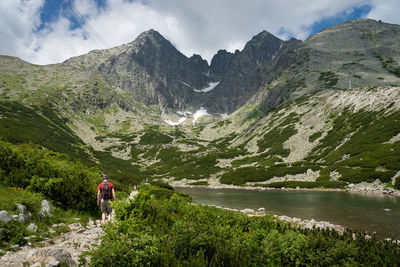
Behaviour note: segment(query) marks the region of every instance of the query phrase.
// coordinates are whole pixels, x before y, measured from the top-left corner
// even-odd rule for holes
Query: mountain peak
[[[162,37],[162,35],[157,31],[153,29],[152,29],[145,31],[141,33],[138,37],[138,38],[143,37],[141,38],[146,37]]]
[[[135,42],[142,42],[146,40],[150,40],[151,41],[154,43],[159,43],[167,41],[159,32],[153,29],[151,29],[141,33],[134,41]]]

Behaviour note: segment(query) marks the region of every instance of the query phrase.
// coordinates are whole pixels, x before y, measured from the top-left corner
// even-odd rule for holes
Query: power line
[[[29,49],[43,57],[47,58],[49,60],[53,63],[57,63],[57,61],[52,59],[44,54],[38,51],[23,43],[23,42],[12,36],[0,31],[0,34],[19,44]]]
[[[103,48],[107,48],[108,46],[104,39],[90,24],[84,16],[82,16],[78,10],[71,1],[67,0],[63,0],[71,9],[76,16],[84,25],[88,30],[87,32],[85,29],[85,31],[91,39],[95,42],[97,46],[101,47],[97,41],[98,41],[105,47]],[[92,35],[94,35],[94,36],[97,40],[94,39]]]

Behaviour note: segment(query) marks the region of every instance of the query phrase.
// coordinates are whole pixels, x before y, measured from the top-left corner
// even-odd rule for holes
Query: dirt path
[[[69,224],[68,226],[70,230],[69,232],[43,242],[43,246],[37,247],[25,246],[16,251],[9,251],[0,258],[0,266],[15,267],[24,267],[28,266],[33,267],[45,266],[48,267],[59,266],[63,262],[67,263],[70,266],[78,266],[79,255],[83,252],[88,250],[92,245],[101,242],[97,238],[103,234],[101,226],[100,220],[92,221],[90,219],[86,226],[82,226],[80,222]],[[128,199],[133,199],[138,192],[136,191],[132,191]],[[65,226],[65,224],[52,225],[53,230],[61,226]]]
[[[66,262],[70,266],[78,266],[78,256],[84,251],[88,250],[91,245],[99,241],[97,239],[103,232],[100,226],[100,221],[93,222],[91,219],[85,228],[79,223],[75,223],[68,225],[70,232],[61,235],[52,239],[46,240],[43,247],[37,247],[23,246],[20,250],[15,252],[9,251],[0,259],[0,266],[59,266],[61,262]],[[61,225],[53,225],[52,228],[58,227]]]

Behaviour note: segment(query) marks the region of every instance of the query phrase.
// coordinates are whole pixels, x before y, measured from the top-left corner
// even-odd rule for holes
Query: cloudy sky
[[[209,61],[219,48],[232,51],[243,48],[246,42],[262,30],[266,30],[284,40],[294,37],[303,40],[324,28],[352,19],[366,17],[400,25],[400,0],[227,0],[0,0],[0,54],[16,56],[34,64],[45,64],[61,62],[71,57],[86,53],[91,50],[108,48],[132,41],[142,32],[154,28],[174,44],[185,55],[190,56],[194,53],[199,54]]]

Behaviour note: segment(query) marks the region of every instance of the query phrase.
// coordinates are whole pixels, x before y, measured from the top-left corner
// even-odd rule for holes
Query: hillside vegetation
[[[290,102],[271,112],[265,117],[254,116],[254,109],[246,108],[237,111],[227,118],[211,124],[188,126],[168,126],[160,124],[142,124],[140,128],[123,131],[116,127],[114,117],[122,114],[118,107],[105,112],[98,110],[96,114],[86,117],[86,122],[74,125],[72,120],[57,114],[51,106],[39,106],[27,107],[16,102],[7,102],[7,105],[1,105],[0,131],[5,139],[15,143],[19,143],[30,140],[52,150],[66,153],[72,157],[77,157],[89,164],[97,166],[125,185],[137,184],[144,179],[168,181],[173,184],[193,184],[281,187],[310,187],[341,188],[362,182],[373,182],[377,180],[390,187],[400,188],[400,183],[396,181],[400,168],[400,115],[398,102],[400,91],[399,87],[383,87],[378,88],[320,92]],[[88,118],[106,116],[101,124]]]
[[[133,265],[170,266],[282,266],[290,265],[303,266],[316,265],[320,266],[341,265],[345,266],[382,265],[392,265],[398,263],[400,256],[399,244],[389,241],[380,241],[373,237],[368,240],[362,235],[352,233],[348,231],[341,235],[336,232],[325,230],[303,230],[289,224],[275,220],[271,215],[259,217],[250,217],[239,212],[228,211],[206,206],[194,205],[186,198],[166,189],[152,186],[142,187],[135,199],[127,202],[121,202],[114,206],[116,215],[116,222],[105,229],[106,233],[102,238],[102,243],[91,251],[82,255],[81,259],[82,263],[86,262],[85,256],[91,256],[90,266],[129,266]]]
[[[75,160],[71,160],[68,155],[50,151],[33,144],[12,145],[11,143],[0,141],[0,210],[8,212],[9,214],[18,213],[17,204],[26,207],[27,219],[16,219],[9,222],[5,221],[0,222],[2,233],[0,237],[0,248],[10,249],[13,245],[25,245],[29,242],[35,246],[43,245],[42,241],[69,231],[65,223],[77,222],[71,218],[80,218],[84,224],[90,216],[99,216],[96,204],[97,184],[100,180],[100,171]],[[41,216],[41,203],[44,199],[51,201],[54,205],[50,216]],[[37,226],[37,230],[30,230],[27,226],[33,223]],[[60,227],[54,227],[57,223]]]

